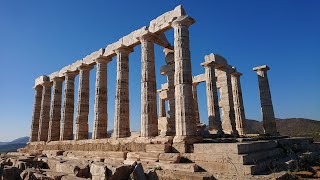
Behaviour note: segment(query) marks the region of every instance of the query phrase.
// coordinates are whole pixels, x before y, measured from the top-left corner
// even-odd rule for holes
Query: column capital
[[[41,85],[44,87],[51,87],[52,85],[53,84],[49,81],[45,81],[47,82],[43,82]]]
[[[75,77],[78,73],[79,72],[73,71],[66,71],[64,74],[64,76],[69,77]]]
[[[230,75],[236,76],[234,77],[239,77],[243,75],[242,73],[238,72],[234,72]]]
[[[42,90],[43,86],[41,85],[35,85],[37,86],[33,87],[34,89],[38,91],[38,90]]]
[[[62,77],[55,76],[57,77],[53,77],[51,80],[54,82],[63,82],[64,80],[64,78]]]
[[[133,48],[127,46],[121,45],[118,49],[114,50],[117,55],[120,54],[126,54],[127,55],[131,53],[132,51],[133,53]]]
[[[93,66],[85,64],[81,64],[78,68],[78,70],[90,70],[94,67]]]
[[[171,25],[173,28],[181,26],[189,26],[195,23],[195,20],[189,16],[181,16],[179,17],[173,21]]]
[[[258,66],[253,68],[253,71],[257,71],[255,72],[260,71],[266,71],[270,70],[270,67],[266,65],[261,65],[263,66]]]
[[[106,56],[102,56],[98,57],[98,58],[94,60],[94,62],[99,63],[110,63],[108,62],[112,61],[112,57]]]
[[[138,40],[139,38],[140,42],[152,41],[153,42],[155,41],[155,37],[154,34],[153,34],[149,32],[137,38]]]
[[[215,66],[217,63],[213,61],[206,61],[202,63],[199,65],[206,67],[215,67]]]

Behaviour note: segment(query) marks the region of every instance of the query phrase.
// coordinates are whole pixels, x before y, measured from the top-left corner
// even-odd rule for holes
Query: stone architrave
[[[107,130],[108,120],[107,103],[108,99],[107,94],[108,89],[107,84],[107,64],[113,59],[109,58],[101,58],[103,57],[96,59],[95,61],[97,65],[96,74],[96,83],[94,109],[94,117],[93,130],[92,139],[98,139],[107,138]]]
[[[90,95],[89,92],[89,87],[90,71],[92,67],[88,65],[83,64],[78,68],[79,70],[79,81],[78,94],[78,98],[76,116],[76,129],[75,138],[73,139],[77,140],[88,139],[88,125],[89,105],[89,99]]]
[[[41,107],[42,95],[42,91],[43,87],[40,85],[38,85],[34,87],[35,91],[34,100],[33,112],[32,119],[31,131],[30,136],[30,142],[37,141],[38,141],[39,122]]]
[[[246,123],[244,107],[243,102],[241,86],[240,81],[240,76],[243,74],[239,72],[233,72],[231,78],[232,82],[232,86],[233,96],[234,106],[235,118],[236,128],[240,136],[241,135],[245,135],[246,133]]]
[[[146,34],[139,38],[141,43],[141,69],[142,67],[141,74],[141,137],[153,137],[158,135],[158,128],[157,107],[157,102],[156,98],[157,94],[156,87],[155,65],[154,52],[154,37],[150,34]]]
[[[42,86],[43,86],[42,96],[41,107],[39,123],[38,140],[39,141],[47,141],[48,139],[48,134],[50,115],[50,109],[51,91],[51,87],[52,85],[49,80],[44,82],[43,82]]]
[[[53,90],[51,104],[50,117],[49,128],[48,137],[48,141],[58,141],[60,138],[60,130],[61,110],[62,90],[62,84],[64,80],[64,79],[60,77],[56,77],[52,79],[53,83]]]
[[[217,86],[216,82],[217,82],[215,71],[216,62],[212,61],[206,61],[200,65],[204,66],[205,70],[206,82],[206,87],[207,105],[208,111],[209,129],[211,133],[220,135],[223,134],[220,116],[220,111],[218,99],[217,90]]]
[[[176,122],[176,140],[189,136],[196,136],[196,126],[194,116],[193,98],[192,91],[192,75],[190,55],[189,36],[189,26],[195,22],[191,17],[187,16],[180,16],[171,24],[174,29],[174,46],[175,74],[174,78],[175,84],[175,108],[176,112],[175,114]]]
[[[257,67],[253,68],[253,69],[258,75],[258,79],[260,94],[262,117],[263,125],[265,134],[274,135],[278,135],[275,119],[270,89],[268,80],[267,71],[271,69],[267,66],[265,65]]]
[[[194,107],[195,115],[194,119],[195,117],[195,121],[197,125],[200,124],[199,110],[198,103],[197,87],[198,83],[193,83],[192,86],[192,90],[194,102]]]
[[[78,74],[75,72],[66,72],[65,75],[64,95],[64,101],[62,115],[62,119],[60,136],[60,140],[72,140],[73,138],[73,129],[74,109],[74,84],[75,76]]]
[[[220,87],[220,102],[219,104],[222,109],[222,128],[225,134],[239,135],[236,129],[235,120],[234,110],[233,101],[232,86],[231,79],[231,75],[227,66],[221,66],[217,69],[218,73],[218,80]]]
[[[132,49],[125,46],[121,47],[115,51],[117,55],[117,69],[116,90],[115,103],[114,124],[114,128],[113,137],[116,138],[120,138],[129,137],[131,134],[130,130],[129,111],[129,61],[129,54],[133,51]]]

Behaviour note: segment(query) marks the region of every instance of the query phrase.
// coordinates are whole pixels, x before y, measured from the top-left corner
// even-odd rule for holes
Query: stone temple
[[[299,147],[301,151],[312,151],[320,146],[313,143],[312,138],[292,138],[280,136],[277,131],[267,73],[270,68],[265,65],[253,68],[258,77],[264,135],[254,135],[247,132],[240,78],[242,74],[223,57],[212,53],[208,53],[201,64],[204,73],[192,77],[192,71],[190,53],[189,28],[196,21],[186,13],[182,6],[177,6],[174,10],[167,12],[153,20],[148,25],[134,31],[115,42],[51,74],[38,77],[35,81],[35,92],[30,141],[26,147],[19,151],[23,153],[41,152],[47,155],[47,163],[54,162],[53,169],[57,170],[58,164],[63,165],[62,158],[94,159],[90,166],[90,178],[95,179],[107,179],[106,171],[95,172],[96,168],[109,169],[108,164],[118,162],[117,166],[123,166],[134,163],[141,163],[144,169],[155,167],[162,170],[155,173],[159,179],[169,179],[163,171],[172,171],[175,178],[188,179],[211,177],[217,174],[244,176],[270,171],[270,166],[288,157],[283,147]],[[135,47],[141,44],[141,127],[140,134],[131,133],[130,129],[129,106],[129,58]],[[114,119],[108,119],[107,75],[108,64],[116,56],[116,85]],[[200,124],[197,86],[201,83],[206,83],[206,90],[208,118],[206,125]],[[166,65],[161,68],[160,73],[155,71],[154,44],[160,45],[163,49]],[[89,90],[90,71],[96,66],[95,89]],[[167,83],[161,85],[161,89],[156,89],[156,75],[161,75],[167,76]],[[94,113],[94,119],[91,140],[89,138],[88,113]],[[94,104],[94,112],[89,112],[89,91],[95,91]],[[164,33],[170,29],[174,29],[174,45],[169,43]],[[79,78],[78,95],[78,101],[74,105],[75,84],[75,78]],[[108,121],[114,121],[114,127],[108,127]],[[112,129],[114,133],[110,136],[107,131]],[[168,103],[168,112],[164,105]]]

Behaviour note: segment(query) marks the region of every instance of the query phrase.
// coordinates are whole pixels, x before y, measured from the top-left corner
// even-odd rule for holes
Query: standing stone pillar
[[[218,68],[219,76],[218,74],[218,79],[220,86],[220,106],[222,109],[222,127],[223,131],[227,134],[238,135],[238,133],[236,129],[235,120],[232,89],[231,76],[228,67],[222,66]]]
[[[39,123],[38,140],[39,141],[47,141],[48,139],[48,134],[50,115],[50,109],[51,91],[51,87],[52,85],[49,80],[44,82],[43,82],[42,86],[43,86],[42,96],[41,107]]]
[[[182,138],[188,136],[196,136],[196,126],[194,118],[195,111],[194,113],[192,90],[192,75],[190,55],[189,38],[189,26],[194,23],[194,20],[188,16],[181,16],[172,23],[172,27],[174,28],[174,46],[175,74],[174,78],[175,84],[175,106],[176,114],[175,112],[176,122],[176,139]]]
[[[262,118],[264,130],[265,134],[276,135],[278,135],[275,119],[273,107],[270,90],[267,74],[267,71],[271,69],[267,66],[265,65],[253,68],[253,70],[257,72],[258,76],[258,80],[260,93],[261,109],[262,113]]]
[[[98,139],[107,138],[107,126],[108,122],[107,101],[108,101],[107,94],[107,63],[111,61],[113,59],[109,58],[99,58],[95,60],[95,61],[97,65],[96,74],[96,86],[95,90],[94,115],[94,119],[93,128],[92,139]]]
[[[63,78],[59,77],[55,77],[52,79],[53,83],[53,95],[51,103],[50,118],[49,126],[48,141],[58,141],[60,138],[60,130],[61,110],[62,90],[62,84],[64,80]]]
[[[205,67],[206,84],[206,88],[207,104],[208,111],[209,127],[210,132],[216,134],[221,135],[223,134],[220,116],[220,110],[217,92],[217,81],[215,73],[215,65],[216,65],[214,61],[207,61],[203,63],[200,64]]]
[[[131,135],[130,129],[129,112],[129,81],[128,83],[129,75],[129,53],[133,51],[131,50],[133,49],[123,46],[116,50],[117,58],[117,69],[116,90],[115,105],[114,130],[113,135],[115,138],[119,138],[128,137]]]
[[[75,76],[78,74],[75,72],[66,72],[65,75],[64,95],[64,102],[62,114],[62,120],[61,127],[60,140],[72,140],[73,138],[73,128],[74,108],[74,82]]]
[[[34,105],[33,110],[32,121],[30,137],[30,142],[37,141],[38,141],[39,123],[40,114],[41,108],[42,95],[42,91],[43,87],[40,85],[38,85],[34,87],[35,91],[34,100]]]
[[[78,97],[77,107],[76,120],[76,127],[75,140],[88,139],[88,125],[89,105],[89,95],[90,97],[89,90],[89,85],[90,73],[91,67],[88,65],[83,64],[78,68],[79,70],[79,76]]]
[[[195,118],[194,116],[195,120],[195,122],[196,124],[200,124],[199,110],[198,106],[198,102],[197,87],[198,83],[193,83],[192,86],[192,90],[194,102]]]
[[[162,99],[159,94],[159,110],[160,112],[159,113],[160,117],[166,117],[166,112],[165,103],[165,99]]]
[[[142,70],[141,75],[141,137],[152,137],[158,135],[158,127],[157,110],[157,106],[156,95],[157,97],[156,84],[155,68],[154,57],[154,42],[153,38],[151,34],[146,34],[139,38],[141,43],[141,66]]]
[[[244,107],[243,102],[241,86],[240,81],[240,76],[243,74],[239,72],[233,72],[231,78],[232,82],[232,86],[233,96],[234,106],[235,118],[236,128],[240,136],[246,134],[246,123]]]

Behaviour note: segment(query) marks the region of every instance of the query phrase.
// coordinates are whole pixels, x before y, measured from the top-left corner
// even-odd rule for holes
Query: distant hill
[[[298,137],[296,136],[309,137],[313,137],[315,141],[320,141],[320,121],[313,120],[309,119],[299,118],[288,118],[286,119],[276,119],[277,128],[281,135],[293,136]],[[257,121],[255,120],[251,120],[247,119],[247,125],[248,133],[263,133],[262,122]]]
[[[29,137],[25,136],[27,137],[22,137],[14,140],[10,142],[0,142],[0,152],[6,152],[15,151],[19,148],[25,147],[27,142],[29,141]]]

